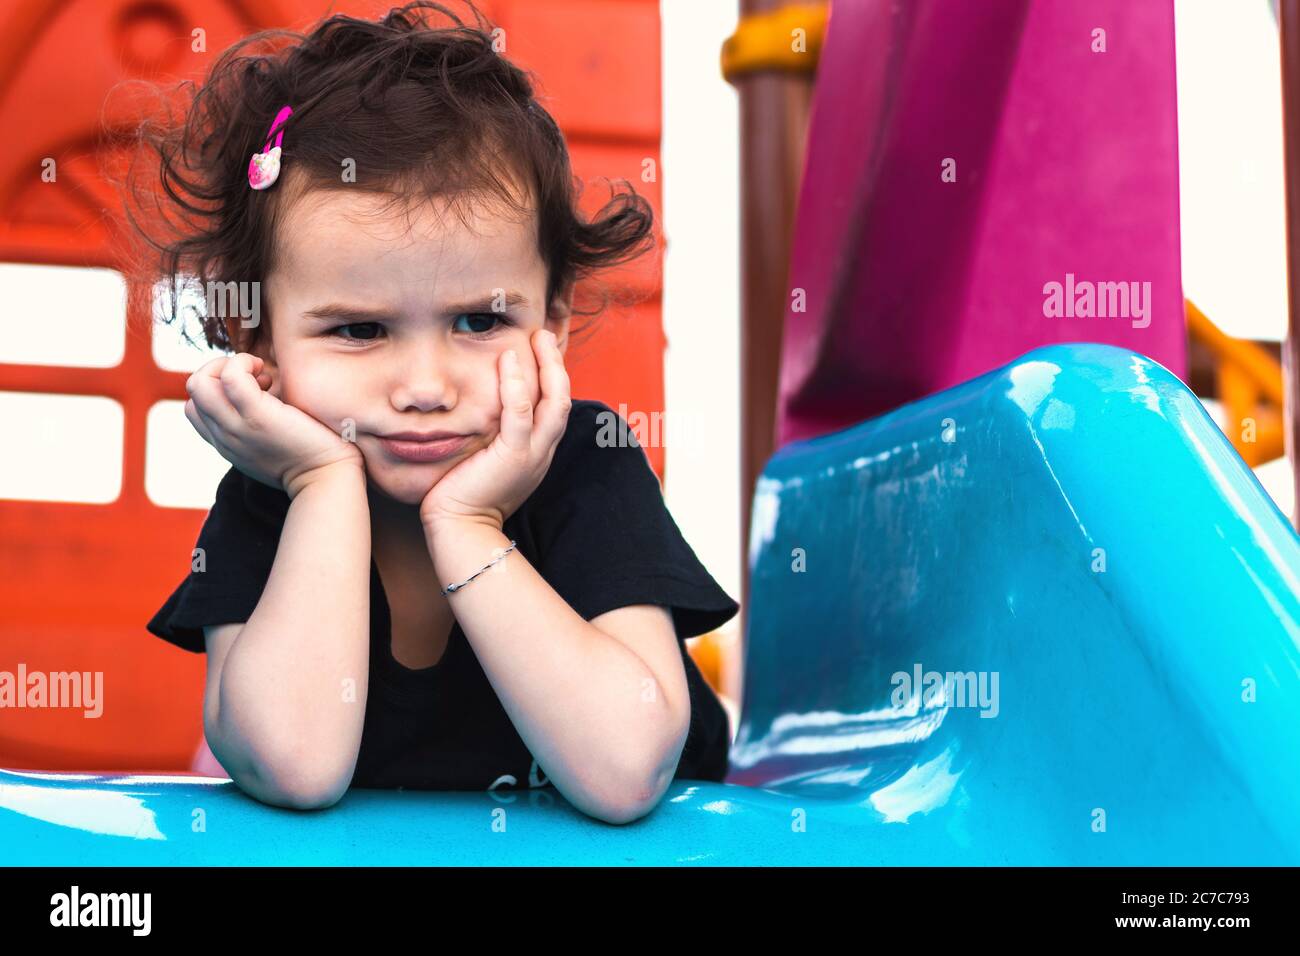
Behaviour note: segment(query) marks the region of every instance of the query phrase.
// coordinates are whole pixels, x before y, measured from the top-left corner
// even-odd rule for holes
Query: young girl
[[[222,55],[177,128],[142,128],[159,155],[163,192],[183,221],[161,242],[132,215],[179,307],[182,269],[205,291],[204,338],[235,355],[210,362],[189,377],[186,414],[193,427],[231,463],[197,541],[193,570],[147,625],[153,634],[208,657],[203,727],[210,750],[240,787],[263,802],[301,808],[331,806],[351,787],[489,791],[552,786],[578,809],[619,824],[648,814],[674,778],[723,780],[730,738],[726,714],[688,655],[683,639],[719,627],[739,610],[700,563],[665,508],[657,479],[625,421],[600,402],[571,398],[564,364],[576,281],[653,245],[651,210],[636,193],[619,194],[590,222],[578,215],[566,144],[523,73],[497,52],[482,15],[473,28],[438,5],[410,4],[376,23],[335,15],[309,33],[251,36]],[[430,5],[455,24],[435,29],[423,16]],[[289,38],[269,52],[251,53],[252,45]]]

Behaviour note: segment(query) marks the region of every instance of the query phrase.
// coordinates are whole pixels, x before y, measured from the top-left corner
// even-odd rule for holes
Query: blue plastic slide
[[[1043,347],[994,372],[838,433],[786,446],[771,459],[756,489],[750,553],[752,582],[743,709],[727,784],[677,782],[652,814],[625,827],[599,823],[570,807],[554,789],[476,793],[352,791],[333,809],[303,812],[263,806],[222,778],[0,771],[0,864],[100,865],[395,864],[443,865],[888,864],[1208,865],[1300,863],[1300,539],[1188,389],[1158,364],[1132,351],[1089,343]]]

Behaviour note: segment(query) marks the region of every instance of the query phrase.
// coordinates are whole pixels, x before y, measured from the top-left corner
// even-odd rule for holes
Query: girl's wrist
[[[511,546],[500,525],[488,519],[446,518],[425,524],[426,539],[440,587],[461,583],[490,562],[499,557]]]
[[[446,513],[421,515],[421,522],[431,546],[436,537],[457,536],[461,529],[469,527],[483,527],[502,532],[504,523],[503,518],[495,514],[471,514],[463,515]]]
[[[305,488],[321,482],[342,481],[352,482],[359,480],[363,487],[365,482],[365,472],[363,459],[358,455],[354,457],[345,458],[306,470],[286,474],[282,480],[282,488],[291,500],[295,499]]]

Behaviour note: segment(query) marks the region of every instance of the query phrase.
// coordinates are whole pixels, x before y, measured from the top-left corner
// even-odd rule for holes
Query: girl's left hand
[[[515,512],[539,485],[548,470],[559,441],[564,434],[571,405],[569,378],[554,333],[540,328],[529,337],[533,353],[522,359],[511,349],[497,356],[501,405],[500,429],[493,442],[450,470],[426,495],[420,506],[420,517],[427,534],[447,522],[490,524],[500,530],[506,519]],[[527,381],[518,362],[527,360],[537,362],[541,398],[535,410]]]

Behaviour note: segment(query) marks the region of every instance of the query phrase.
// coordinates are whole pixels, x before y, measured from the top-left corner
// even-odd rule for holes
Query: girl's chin
[[[403,504],[418,507],[446,470],[440,463],[422,464],[405,464],[393,465],[385,463],[380,469],[367,467],[370,485],[394,501]]]

